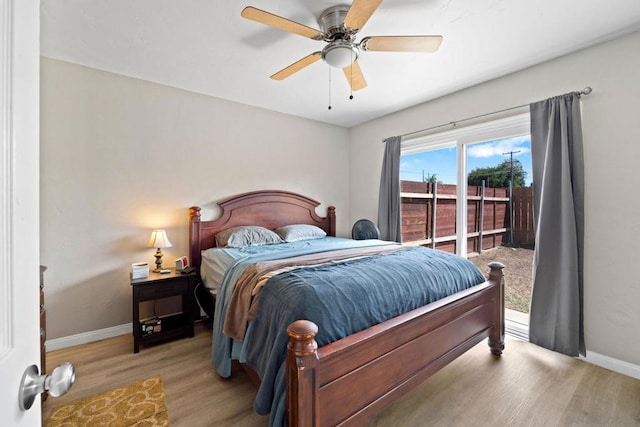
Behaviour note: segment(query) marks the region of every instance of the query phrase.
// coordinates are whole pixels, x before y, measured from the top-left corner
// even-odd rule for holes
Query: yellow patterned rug
[[[135,426],[149,427],[154,426],[169,426],[168,414],[165,402],[165,394],[161,378],[157,376],[102,393],[76,400],[70,403],[52,409],[46,424],[47,427],[98,426],[112,426],[116,427]]]

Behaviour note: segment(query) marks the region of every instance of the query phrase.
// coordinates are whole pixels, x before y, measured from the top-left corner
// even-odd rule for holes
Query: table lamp
[[[152,272],[159,272],[162,268],[162,255],[161,248],[165,248],[172,247],[171,243],[167,238],[165,230],[157,229],[158,230],[153,230],[147,246],[157,248],[156,252],[154,255],[156,259],[155,263],[157,268]]]

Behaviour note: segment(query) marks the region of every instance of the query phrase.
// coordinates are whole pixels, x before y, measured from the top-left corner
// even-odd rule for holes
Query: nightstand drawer
[[[169,281],[167,282],[154,283],[142,286],[139,286],[139,298],[141,301],[151,299],[156,299],[173,296],[182,293],[189,285],[184,281]]]

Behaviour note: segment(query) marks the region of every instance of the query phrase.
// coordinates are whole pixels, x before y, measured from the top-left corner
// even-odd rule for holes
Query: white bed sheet
[[[211,294],[216,295],[225,273],[236,261],[246,256],[246,255],[232,249],[218,248],[212,248],[202,252],[200,274],[204,284],[209,290]]]

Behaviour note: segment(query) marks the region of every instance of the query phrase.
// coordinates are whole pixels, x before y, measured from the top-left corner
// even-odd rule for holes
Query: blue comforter
[[[212,348],[212,362],[219,374],[225,378],[231,376],[231,360],[236,359],[242,363],[246,362],[247,343],[251,333],[253,324],[249,325],[244,342],[235,341],[223,335],[223,327],[229,301],[235,284],[239,276],[248,266],[261,261],[281,259],[310,254],[359,247],[367,247],[379,245],[393,245],[397,243],[375,240],[362,240],[358,241],[350,239],[331,237],[327,237],[318,239],[271,245],[223,249],[215,249],[224,251],[232,261],[224,276],[217,294],[213,325]]]
[[[279,274],[270,279],[262,292],[256,318],[251,324],[242,347],[241,361],[245,362],[257,372],[262,380],[253,408],[260,414],[271,414],[270,425],[284,425],[285,413],[285,365],[287,340],[286,327],[297,319],[308,319],[317,324],[319,329],[316,341],[321,346],[454,293],[483,282],[484,278],[480,271],[469,261],[454,255],[421,247],[411,247],[397,252],[327,265],[301,268]]]

